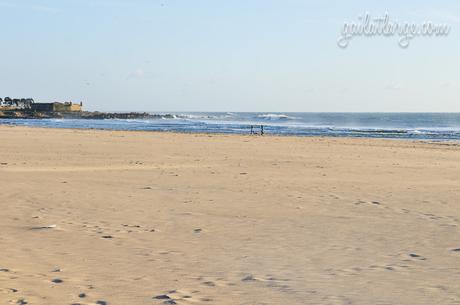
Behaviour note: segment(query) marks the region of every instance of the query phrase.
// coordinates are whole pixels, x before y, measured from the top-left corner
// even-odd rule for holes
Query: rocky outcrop
[[[0,119],[35,119],[56,118],[79,119],[144,119],[148,119],[175,118],[175,115],[167,114],[163,115],[146,113],[147,112],[140,113],[136,112],[122,113],[96,112],[45,112],[26,110],[9,110],[1,111],[0,109]]]

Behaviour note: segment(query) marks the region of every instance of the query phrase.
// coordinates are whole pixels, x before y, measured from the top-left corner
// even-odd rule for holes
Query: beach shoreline
[[[0,227],[0,303],[5,304],[133,304],[302,304],[450,304],[460,297],[457,270],[460,257],[460,206],[456,204],[460,195],[460,147],[455,143],[359,138],[216,134],[25,127],[0,125],[0,208],[2,212]]]
[[[7,125],[46,127],[57,128],[72,128],[124,130],[171,131],[175,132],[221,134],[259,134],[287,136],[318,136],[368,138],[376,138],[443,141],[460,141],[460,115],[456,113],[299,113],[251,113],[205,112],[203,113],[144,114],[148,117],[135,119],[127,117],[115,119],[69,119],[48,118],[32,119],[1,119],[0,123]],[[120,114],[125,115],[130,113]]]
[[[255,138],[260,137],[267,138],[284,138],[307,139],[337,139],[341,140],[352,139],[360,141],[361,140],[381,141],[414,143],[447,146],[460,146],[460,140],[454,139],[445,139],[441,140],[431,139],[407,138],[364,137],[362,136],[332,136],[324,135],[320,136],[310,135],[282,134],[274,134],[266,133],[262,135],[258,134],[249,134],[251,133],[244,134],[236,133],[214,132],[175,131],[173,130],[129,130],[104,128],[58,127],[25,126],[24,125],[6,124],[0,124],[0,128],[17,128],[43,130],[61,130],[70,132],[73,131],[79,131],[83,132],[88,131],[115,132],[125,133],[156,134],[185,135],[214,136],[245,137]]]

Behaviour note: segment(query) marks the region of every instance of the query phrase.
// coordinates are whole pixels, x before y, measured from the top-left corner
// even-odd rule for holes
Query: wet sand
[[[460,146],[388,140],[242,136],[48,129],[0,126],[0,250],[0,304],[81,305],[206,304],[393,304],[397,305],[460,304]]]

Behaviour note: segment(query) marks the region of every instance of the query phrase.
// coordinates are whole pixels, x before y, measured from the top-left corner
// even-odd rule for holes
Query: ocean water
[[[266,134],[279,135],[314,136],[346,137],[385,138],[414,139],[421,139],[441,141],[450,140],[460,141],[460,113],[239,113],[224,112],[220,113],[167,113],[173,115],[173,119],[166,116],[156,119],[142,120],[101,120],[59,119],[8,119],[0,120],[0,124],[60,128],[108,129],[113,130],[173,131],[178,132],[203,133],[249,134],[251,126],[254,126],[254,131],[258,132],[262,124]]]

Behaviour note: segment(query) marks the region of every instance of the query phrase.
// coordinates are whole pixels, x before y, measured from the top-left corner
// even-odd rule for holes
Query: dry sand
[[[1,126],[0,131],[0,304],[70,305],[77,304],[141,305],[146,304],[396,304],[460,304],[460,146],[387,140],[170,134],[166,133],[62,130]]]

